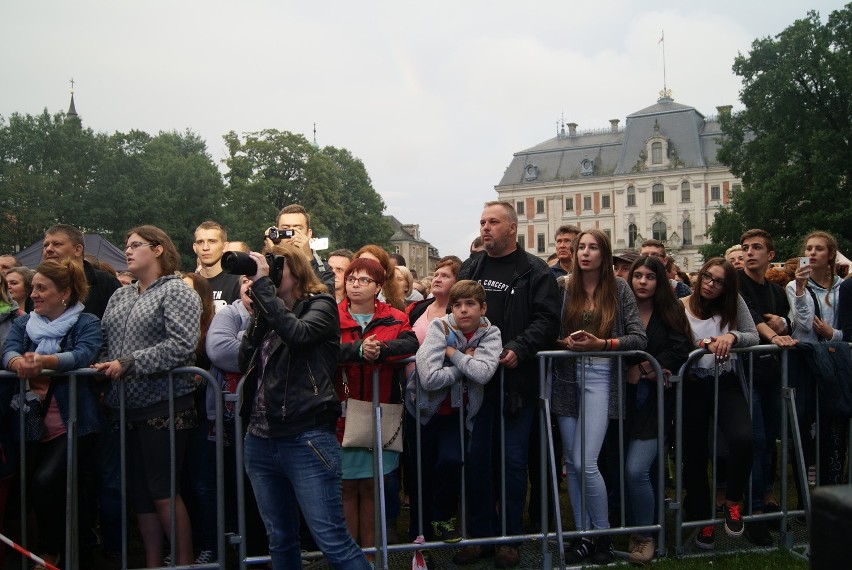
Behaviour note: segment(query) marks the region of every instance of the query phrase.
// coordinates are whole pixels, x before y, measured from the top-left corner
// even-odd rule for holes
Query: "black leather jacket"
[[[250,417],[256,394],[261,345],[268,331],[272,329],[277,334],[264,370],[263,388],[271,437],[291,436],[321,426],[334,426],[341,413],[341,405],[334,388],[333,380],[339,353],[340,329],[337,305],[333,296],[326,294],[313,295],[295,304],[292,310],[288,310],[282,300],[277,297],[275,287],[267,276],[255,282],[252,288],[255,313],[243,338],[239,356],[240,370],[247,371],[240,410],[241,416],[246,419]]]

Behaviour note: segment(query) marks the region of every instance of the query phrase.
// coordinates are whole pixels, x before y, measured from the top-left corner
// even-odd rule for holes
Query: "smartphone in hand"
[[[804,267],[808,267],[810,264],[810,258],[808,257],[800,257],[799,260],[799,266],[800,268]],[[803,275],[803,277],[808,278],[810,278],[810,271],[808,270],[806,274]]]
[[[569,335],[571,339],[577,340],[581,340],[587,336],[587,332],[583,330],[579,330],[574,332]]]

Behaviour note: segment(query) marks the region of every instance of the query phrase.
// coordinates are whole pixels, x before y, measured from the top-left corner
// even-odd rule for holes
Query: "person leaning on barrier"
[[[628,281],[636,298],[640,317],[647,334],[647,344],[645,351],[656,359],[665,377],[659,379],[650,361],[644,360],[631,364],[627,369],[626,408],[627,454],[625,460],[625,473],[629,506],[627,519],[630,526],[653,525],[656,505],[656,498],[664,489],[656,489],[656,478],[651,476],[651,468],[657,458],[658,444],[658,417],[657,382],[665,381],[663,434],[667,432],[673,420],[674,390],[668,390],[668,375],[677,374],[692,349],[691,333],[682,305],[678,302],[671,287],[667,286],[667,275],[663,265],[656,257],[642,256],[635,261],[628,272]],[[644,564],[654,558],[655,544],[652,533],[642,532],[630,537],[628,550],[630,562]]]
[[[457,542],[461,540],[455,517],[460,494],[463,458],[459,427],[459,414],[464,414],[467,431],[472,430],[474,419],[482,404],[484,388],[497,370],[502,344],[500,331],[485,318],[487,307],[483,285],[466,279],[455,284],[450,291],[449,302],[453,313],[429,322],[426,337],[417,352],[415,374],[409,375],[406,387],[406,438],[409,443],[410,461],[408,474],[410,487],[416,491],[419,462],[423,494],[425,533],[427,540],[442,540],[446,542]],[[415,500],[411,509],[409,536],[417,536],[419,509]],[[420,409],[420,448],[417,447],[416,426],[416,408]]]
[[[605,438],[610,419],[621,417],[623,404],[618,399],[618,369],[610,358],[580,358],[554,360],[552,396],[553,412],[558,418],[568,470],[568,492],[577,529],[610,529],[606,484],[598,468],[598,457]],[[612,254],[609,238],[601,230],[591,229],[581,232],[573,242],[574,271],[571,278],[563,285],[562,324],[559,346],[573,352],[628,350],[643,350],[647,340],[635,299],[627,282],[614,276]],[[566,549],[565,557],[568,564],[579,564],[588,559],[596,563],[609,563],[615,559],[610,535],[602,535],[593,542],[585,538],[576,538]],[[581,511],[581,469],[585,482],[586,512]],[[579,411],[581,398],[583,403],[583,427],[579,426]],[[584,377],[584,389],[579,381]],[[585,433],[584,445],[580,442]]]
[[[754,441],[754,458],[752,468],[752,491],[751,504],[755,515],[766,511],[777,512],[780,508],[774,492],[777,457],[776,441],[780,435],[781,417],[781,366],[776,353],[756,353],[746,357],[751,359],[753,388],[751,398]],[[766,280],[766,273],[775,254],[774,243],[769,233],[760,229],[750,229],[741,236],[740,243],[744,266],[738,273],[740,292],[748,307],[760,339],[760,344],[787,347],[795,346],[799,342],[788,335],[791,331],[788,318],[789,306],[783,287]],[[765,521],[755,521],[746,525],[745,534],[748,540],[759,546],[772,546],[772,538]]]
[[[386,270],[376,261],[366,256],[352,261],[345,274],[346,297],[338,306],[340,325],[340,362],[335,382],[341,401],[354,400],[373,402],[374,373],[378,373],[380,403],[402,404],[403,367],[390,365],[393,361],[413,355],[418,349],[417,339],[410,327],[408,315],[377,299],[386,278]],[[374,546],[374,508],[380,503],[374,495],[373,451],[365,448],[345,447],[342,452],[343,506],[349,531],[362,547]],[[382,453],[385,482],[398,475],[401,453],[383,448]],[[338,423],[339,438],[342,442],[347,420],[343,416]],[[383,443],[403,436],[401,431],[395,433],[383,433]]]
[[[245,464],[267,532],[273,569],[281,570],[301,567],[299,533],[299,506],[316,544],[334,568],[370,568],[367,560],[347,531],[342,502],[340,448],[335,435],[335,425],[341,414],[341,407],[333,382],[340,347],[339,318],[334,298],[312,270],[307,257],[294,246],[282,242],[268,249],[273,265],[271,269],[266,257],[256,252],[249,253],[258,268],[252,276],[253,316],[240,348],[239,367],[246,372],[240,414],[248,423],[245,445]]]
[[[59,565],[60,554],[65,552],[65,526],[67,439],[70,416],[70,386],[67,378],[40,376],[45,369],[63,372],[91,366],[101,349],[102,337],[99,318],[83,311],[88,288],[83,268],[67,258],[60,261],[46,261],[39,265],[33,279],[34,312],[16,318],[5,341],[3,352],[3,366],[29,382],[29,389],[38,395],[46,409],[43,421],[43,434],[40,439],[27,445],[28,504],[34,509],[38,526],[38,546],[35,550],[45,561]],[[97,398],[88,377],[77,377],[77,438],[78,461],[81,470],[79,488],[81,509],[87,509],[94,490],[93,479],[90,469],[96,464],[94,452],[99,423],[97,412]],[[91,528],[92,513],[84,510],[76,521],[81,528]]]
[[[201,300],[175,273],[180,263],[180,256],[169,236],[156,226],[142,225],[127,232],[125,252],[128,268],[138,279],[133,285],[121,287],[109,300],[102,322],[105,344],[101,359],[94,367],[111,379],[111,389],[106,395],[106,401],[117,418],[119,413],[119,390],[125,390],[126,420],[131,428],[127,432],[128,473],[147,565],[161,566],[163,535],[170,536],[172,507],[175,515],[176,561],[179,565],[193,564],[194,559],[189,516],[178,488],[173,503],[171,499],[170,462],[169,371],[175,368],[194,365],[200,332]],[[193,396],[195,384],[192,374],[174,375],[175,479],[180,480],[191,430],[198,425]]]
[[[758,344],[758,334],[747,305],[739,293],[737,272],[733,265],[718,256],[707,261],[699,271],[699,286],[691,296],[682,299],[690,326],[694,345],[712,353],[696,361],[690,369],[691,378],[685,380],[683,388],[683,477],[686,496],[683,502],[686,515],[695,520],[705,514],[711,502],[710,488],[707,478],[707,464],[711,451],[708,444],[708,429],[714,405],[714,374],[718,371],[718,427],[724,436],[729,448],[725,495],[725,532],[731,536],[741,536],[744,528],[740,503],[743,499],[752,464],[752,429],[747,387],[740,358],[730,352],[731,348],[749,347]],[[695,543],[700,549],[713,549],[715,544],[715,526],[706,526],[700,529]]]
[[[485,287],[491,323],[500,329],[504,345],[500,360],[501,368],[486,386],[483,404],[475,420],[467,457],[466,484],[470,521],[468,529],[472,537],[490,537],[499,535],[495,493],[502,487],[493,478],[501,421],[505,424],[506,465],[500,471],[505,473],[506,530],[508,535],[522,535],[522,519],[526,495],[530,432],[535,420],[539,389],[537,351],[551,349],[558,333],[558,288],[549,267],[541,260],[517,246],[517,213],[510,202],[487,202],[480,217],[480,231],[485,251],[473,254],[462,266],[457,278],[477,280]],[[453,557],[456,564],[472,563],[486,557],[495,556],[494,565],[501,568],[517,566],[520,561],[519,545],[502,543],[495,554],[492,547],[473,545],[465,548]],[[505,404],[501,410],[501,373],[504,381]]]
[[[830,233],[816,230],[805,237],[801,255],[808,258],[809,263],[798,267],[795,272],[795,279],[786,285],[786,292],[790,307],[790,318],[793,327],[792,336],[803,343],[810,342],[839,341],[844,338],[839,322],[839,297],[842,279],[836,275],[837,251],[837,241]],[[836,485],[842,483],[845,460],[848,425],[842,418],[834,417],[823,410],[819,418],[819,440],[817,444],[820,450],[819,485]],[[813,394],[814,384],[812,377],[796,379],[797,397],[805,398],[806,393]],[[815,419],[815,397],[799,419],[801,425],[809,426]]]

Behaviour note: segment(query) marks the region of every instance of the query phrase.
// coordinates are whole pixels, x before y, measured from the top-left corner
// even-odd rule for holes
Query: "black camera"
[[[277,245],[282,239],[289,239],[294,237],[296,233],[294,229],[279,229],[275,227],[270,227],[267,231],[267,236],[273,243]]]
[[[223,271],[231,274],[242,275],[255,275],[258,269],[255,261],[247,253],[236,251],[228,251],[223,254],[221,262]],[[277,288],[279,286],[283,275],[283,270],[286,260],[284,256],[277,256],[270,253],[266,253],[265,258],[270,268],[269,276]]]

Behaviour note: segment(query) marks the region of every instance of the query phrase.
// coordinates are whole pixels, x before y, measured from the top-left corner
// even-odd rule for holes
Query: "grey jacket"
[[[212,363],[210,373],[219,382],[215,385],[207,383],[206,400],[207,417],[211,420],[215,419],[216,398],[221,397],[225,381],[225,372],[239,372],[239,350],[242,339],[252,317],[241,299],[237,299],[232,303],[215,314],[207,333],[206,340],[206,351]]]
[[[617,306],[615,318],[608,338],[618,338],[620,350],[642,350],[646,347],[647,339],[633,292],[623,279],[616,277],[617,293]],[[552,391],[552,413],[561,416],[577,416],[579,412],[578,389],[579,380],[576,373],[577,358],[562,358],[553,360]],[[612,358],[609,403],[609,415],[611,419],[618,418],[623,412],[623,403],[620,410],[618,403],[618,371],[617,360]],[[569,300],[567,288],[562,288],[563,297],[562,318],[564,322]]]
[[[194,365],[196,348],[200,333],[201,300],[198,295],[176,275],[165,275],[156,280],[140,295],[137,284],[120,288],[110,298],[102,320],[104,346],[100,361],[106,361],[133,356],[133,366],[118,380],[112,380],[112,389],[105,395],[109,407],[118,408],[120,383],[126,386],[127,409],[143,408],[168,400],[169,393],[168,371],[177,367]],[[194,385],[191,373],[174,376],[175,398],[192,392]]]
[[[484,396],[484,387],[494,375],[498,367],[500,354],[502,350],[502,340],[500,330],[483,317],[477,330],[469,341],[456,325],[451,314],[430,322],[425,339],[416,354],[416,367],[407,380],[405,400],[407,412],[416,417],[417,381],[420,385],[420,423],[426,425],[436,412],[447,395],[452,390],[452,407],[461,407],[461,397],[459,380],[463,377],[467,379],[468,399],[466,425],[469,432],[473,427],[473,419],[481,407]],[[457,350],[450,359],[446,358],[446,347],[452,347]],[[473,357],[463,352],[469,348],[476,348]]]

